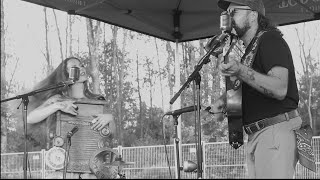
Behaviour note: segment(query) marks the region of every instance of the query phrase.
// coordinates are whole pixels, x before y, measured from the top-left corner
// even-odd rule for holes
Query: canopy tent
[[[220,15],[222,11],[217,5],[217,0],[22,0],[29,2],[51,8],[86,17],[104,22],[145,34],[160,38],[168,41],[181,42],[211,37],[220,33]],[[286,25],[320,19],[320,0],[264,0],[266,11],[266,16],[270,17],[277,25]]]
[[[176,47],[179,42],[183,42],[205,38],[208,38],[221,33],[220,26],[220,15],[222,11],[217,5],[217,0],[22,0],[24,1],[59,10],[64,11],[70,14],[77,15],[93,19],[110,24],[169,41],[176,42]],[[266,16],[270,18],[273,22],[281,26],[320,19],[320,0],[263,0],[266,10]],[[179,118],[178,127],[178,139],[181,139],[181,121]],[[179,141],[179,156],[182,156],[181,145],[181,141]],[[179,82],[179,70],[176,73],[176,81]],[[201,168],[199,164],[202,164],[198,157],[198,167]],[[179,174],[179,170],[176,168],[176,174]],[[179,69],[178,63],[174,65]],[[200,173],[198,172],[198,177],[201,177]],[[175,52],[175,57],[179,54]],[[175,167],[179,168],[178,163]]]

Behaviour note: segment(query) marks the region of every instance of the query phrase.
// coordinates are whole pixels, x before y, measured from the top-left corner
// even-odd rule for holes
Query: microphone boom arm
[[[226,38],[228,35],[228,34],[224,32],[221,34],[216,38],[217,42],[204,56],[200,59],[198,63],[195,67],[195,69],[191,75],[189,76],[187,80],[179,90],[173,97],[170,101],[170,102],[168,103],[173,104],[180,95],[185,88],[196,78],[199,72],[202,68],[203,65],[208,63],[209,61],[210,63],[210,55],[214,54],[216,52],[214,52]],[[218,55],[217,52],[216,55]]]
[[[0,101],[2,102],[0,103],[12,100],[17,99],[23,98],[28,96],[32,96],[36,94],[41,92],[46,91],[53,89],[55,89],[70,85],[70,84],[74,84],[72,82],[66,81],[67,82],[62,82],[55,85],[39,89],[23,94],[15,96],[15,97],[8,98]]]

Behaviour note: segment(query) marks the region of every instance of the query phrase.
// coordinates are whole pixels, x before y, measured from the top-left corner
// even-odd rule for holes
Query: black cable
[[[27,155],[27,161],[29,170],[29,174],[31,180],[32,179],[31,174],[30,161],[29,160],[28,151],[27,153],[26,157]]]
[[[170,164],[168,156],[167,148],[166,144],[166,140],[165,136],[164,129],[165,128],[163,119],[165,115],[163,115],[161,119],[162,123],[162,131],[164,143],[165,150],[165,154],[166,156],[167,162],[169,169],[170,178],[172,179],[171,171]]]
[[[29,169],[29,173],[30,179],[32,179],[31,172],[30,164],[28,152],[27,150],[25,156],[26,156],[27,166],[29,166],[25,168]],[[22,103],[22,100],[20,104],[17,108],[18,110],[19,108]],[[24,127],[25,125],[25,120],[23,120],[24,122]],[[25,142],[28,143],[28,142],[29,141]]]

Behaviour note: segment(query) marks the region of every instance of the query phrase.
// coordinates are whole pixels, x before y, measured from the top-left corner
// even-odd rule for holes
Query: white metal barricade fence
[[[24,175],[23,170],[23,161],[24,153],[3,153],[5,154],[1,154],[1,179],[5,178],[8,179],[14,179],[16,178],[23,179]],[[45,154],[46,150],[41,150],[43,151],[33,152],[29,152],[27,153],[28,163],[28,167],[27,169],[28,179],[31,175],[31,178],[40,179],[45,179]]]
[[[129,162],[133,162],[136,164],[126,166],[122,169],[127,179],[176,179],[176,175],[174,145],[166,145],[166,149],[164,145],[158,145],[156,146],[124,147],[118,146],[120,147],[114,148],[121,154],[124,161]],[[246,144],[235,151],[227,142],[216,142],[214,143],[203,143],[203,172],[202,177],[206,179],[213,179],[234,178],[238,179],[247,177],[245,150]],[[7,178],[5,179],[23,178],[23,160],[24,152],[20,153],[7,153],[1,154],[1,179]],[[46,150],[35,152],[28,152],[28,178],[37,179],[46,179],[48,172],[53,171],[46,166],[45,158]],[[320,179],[320,136],[318,136],[313,138],[313,145],[315,154],[315,158],[317,166],[317,174],[305,168],[297,163],[295,177],[297,179]],[[182,144],[182,162],[188,160],[197,163],[196,144]],[[197,178],[197,173],[188,173],[181,171],[181,179],[193,179]]]

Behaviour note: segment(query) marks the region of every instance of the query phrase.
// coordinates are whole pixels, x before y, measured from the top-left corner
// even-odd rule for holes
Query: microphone
[[[69,137],[69,138],[73,136],[78,130],[79,129],[78,126],[75,126],[71,131],[67,133],[67,137]]]
[[[226,12],[228,11],[223,11],[220,16],[220,28],[222,31],[223,32],[231,33],[232,28],[231,19],[230,15]]]
[[[205,47],[204,47],[207,52],[211,50],[212,48],[216,48],[212,53],[212,55],[216,56],[216,57],[223,52],[223,48],[224,44],[217,47],[216,46],[224,41],[226,36],[231,33],[232,27],[231,22],[231,18],[227,12],[228,11],[223,11],[220,16],[220,28],[222,31],[223,32],[219,35],[220,36],[216,35],[207,43]]]
[[[78,79],[79,81],[80,73],[80,68],[78,67],[74,67],[76,66],[72,67],[69,69],[69,80],[71,80],[73,82],[77,81]]]
[[[168,111],[168,112],[164,114],[166,115],[174,115],[172,116],[177,115],[179,115],[183,113],[190,112],[197,110],[197,106],[191,106],[183,108],[176,110],[172,111]],[[201,110],[201,107],[200,108]]]
[[[67,81],[61,82],[63,85],[68,86],[74,84],[78,79],[79,81],[80,73],[80,68],[78,67],[74,67],[76,66],[72,67],[69,70],[69,76]]]

